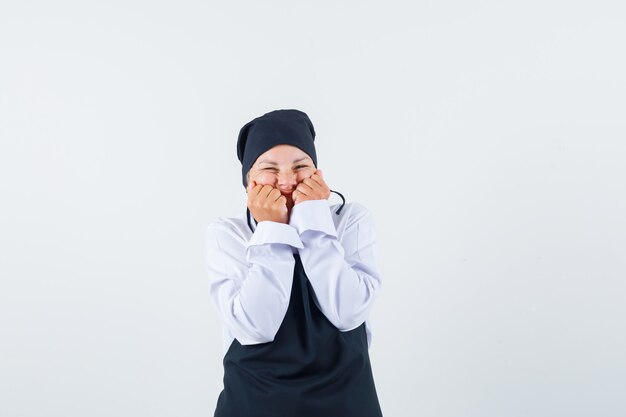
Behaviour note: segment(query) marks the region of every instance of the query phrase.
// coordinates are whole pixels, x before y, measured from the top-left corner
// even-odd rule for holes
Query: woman
[[[307,115],[300,110],[274,110],[245,124],[238,133],[237,154],[242,166],[242,181],[248,195],[246,219],[220,217],[207,227],[206,266],[210,279],[210,298],[223,323],[224,387],[218,399],[214,417],[265,416],[296,417],[367,417],[382,416],[373,379],[368,352],[372,337],[368,314],[381,286],[375,251],[375,228],[370,214],[364,206],[356,203],[329,204],[330,191],[321,170],[317,169],[317,158],[314,145],[315,131]]]

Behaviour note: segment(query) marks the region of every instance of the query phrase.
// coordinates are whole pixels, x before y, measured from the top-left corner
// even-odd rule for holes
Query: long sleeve
[[[308,200],[293,206],[290,222],[297,230],[304,246],[299,252],[303,265],[314,291],[321,310],[331,323],[340,330],[347,331],[356,328],[366,320],[382,283],[378,268],[376,253],[376,234],[372,216],[364,206],[353,202],[340,242],[329,205],[328,200]]]
[[[251,238],[247,241],[231,227],[224,223],[214,222],[207,227],[206,240],[205,266],[210,278],[209,291],[210,298],[222,321],[236,339],[243,345],[255,344],[273,341],[287,310],[289,304],[295,261],[291,247],[302,248],[302,243],[295,228],[289,225],[270,221],[261,221],[257,226]]]

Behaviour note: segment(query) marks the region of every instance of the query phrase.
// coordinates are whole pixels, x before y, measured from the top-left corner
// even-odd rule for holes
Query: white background
[[[369,207],[377,221],[383,288],[372,313],[373,343],[370,352],[380,402],[386,416],[472,417],[561,416],[626,416],[626,107],[625,8],[617,1],[231,1],[1,1],[0,6],[0,416],[211,416],[222,385],[221,325],[210,304],[203,255],[205,226],[219,216],[237,216],[245,213],[245,197],[235,145],[239,128],[250,119],[277,108],[305,110],[316,126],[318,161],[331,188]]]

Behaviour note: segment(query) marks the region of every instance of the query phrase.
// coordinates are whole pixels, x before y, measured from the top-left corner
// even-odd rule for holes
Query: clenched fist
[[[257,222],[266,221],[273,221],[287,224],[289,219],[289,211],[287,205],[287,200],[278,189],[270,185],[257,184],[255,180],[251,180],[249,187],[247,206]]]
[[[322,171],[318,169],[309,178],[305,178],[302,182],[298,184],[292,195],[293,197],[294,205],[309,200],[313,200],[328,199],[330,195],[330,189],[324,180]]]

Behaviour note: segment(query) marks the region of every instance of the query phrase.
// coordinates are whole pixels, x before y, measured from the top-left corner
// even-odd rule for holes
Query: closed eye
[[[307,168],[309,166],[307,165],[301,165],[294,167],[297,169],[303,168]],[[277,168],[269,167],[265,167],[267,168],[263,168],[263,170],[272,170],[277,171]]]

